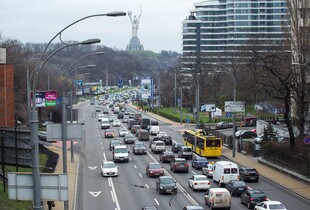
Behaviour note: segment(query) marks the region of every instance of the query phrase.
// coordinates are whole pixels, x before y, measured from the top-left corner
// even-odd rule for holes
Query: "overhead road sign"
[[[245,110],[245,104],[244,106],[245,102],[243,101],[225,101],[225,112],[244,112]]]

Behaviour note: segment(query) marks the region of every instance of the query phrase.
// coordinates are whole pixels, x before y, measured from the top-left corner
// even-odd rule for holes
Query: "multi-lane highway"
[[[172,209],[178,210],[187,205],[202,205],[206,210],[210,208],[204,204],[204,191],[194,191],[188,187],[188,178],[194,174],[201,174],[201,170],[197,170],[190,167],[189,173],[174,173],[170,170],[169,163],[162,164],[165,169],[165,174],[173,176],[178,184],[178,193],[175,195],[159,195],[155,186],[156,178],[148,178],[145,173],[146,163],[159,161],[159,154],[154,154],[149,150],[147,155],[135,155],[130,152],[130,159],[129,163],[117,163],[119,171],[119,176],[111,178],[102,177],[100,170],[100,165],[103,160],[112,160],[112,153],[109,149],[109,143],[110,139],[104,139],[103,132],[96,117],[95,106],[86,102],[79,105],[79,112],[84,115],[84,141],[79,145],[80,152],[77,187],[76,209],[90,209],[94,210],[101,209],[108,209],[106,210],[117,209],[140,209],[145,205],[157,205],[159,209]],[[310,202],[265,179],[262,176],[258,183],[246,183],[252,188],[257,188],[263,190],[267,195],[269,199],[281,201],[288,209],[296,209],[303,210],[310,209]],[[166,132],[171,135],[174,141],[183,142],[183,139],[178,130],[182,128],[175,127],[161,122],[159,124],[161,130]],[[241,204],[239,197],[233,197],[231,209],[239,210],[244,209],[248,208]],[[122,125],[121,127],[114,128],[116,135],[119,129],[126,126]],[[218,184],[213,183],[211,178],[212,187],[218,187]],[[136,110],[127,107],[132,113]],[[147,148],[148,148],[148,142],[144,142]],[[131,151],[130,145],[129,150]]]

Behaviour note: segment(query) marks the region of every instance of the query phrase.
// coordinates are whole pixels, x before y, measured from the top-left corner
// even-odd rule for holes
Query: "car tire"
[[[252,207],[248,201],[247,206],[247,208],[249,209],[253,208]]]
[[[160,195],[163,194],[161,190],[162,189],[159,189],[159,193]]]
[[[175,196],[177,193],[177,188],[174,192]]]

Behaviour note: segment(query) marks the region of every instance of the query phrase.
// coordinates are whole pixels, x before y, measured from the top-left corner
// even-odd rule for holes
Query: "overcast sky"
[[[0,25],[0,32],[3,37],[16,39],[24,43],[28,42],[39,43],[46,43],[61,30],[68,25],[79,19],[87,16],[115,11],[132,11],[132,15],[140,16],[140,6],[142,6],[142,13],[139,26],[138,36],[145,50],[151,50],[158,53],[162,50],[169,50],[181,52],[182,30],[182,26],[181,22],[189,15],[189,10],[193,9],[193,3],[203,1],[201,0],[1,0]],[[92,38],[100,38],[103,45],[121,50],[125,50],[130,40],[132,34],[131,29],[131,23],[128,16],[114,18],[112,17],[96,17],[85,20],[71,27],[64,32],[62,36],[63,40],[75,40],[80,41]]]

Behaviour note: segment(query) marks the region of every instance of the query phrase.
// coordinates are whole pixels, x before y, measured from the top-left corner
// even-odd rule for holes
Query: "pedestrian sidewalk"
[[[78,163],[78,155],[74,154],[74,162],[71,162],[71,152],[69,148],[67,148],[67,164],[68,184],[68,200],[69,198],[68,206],[68,210],[74,209],[73,208],[73,203],[76,189],[76,185],[78,169],[77,165]],[[63,160],[62,147],[60,146],[55,145],[51,146],[48,146],[48,149],[60,155],[54,172],[55,173],[63,174]],[[63,210],[64,208],[64,202],[61,202],[55,201],[55,207],[52,208],[52,210]],[[44,209],[48,209],[47,207]]]
[[[260,174],[262,176],[276,183],[297,194],[306,199],[310,200],[310,178],[308,178],[288,170],[284,168],[271,163],[263,159],[259,158],[254,158],[250,156],[240,153],[236,153],[235,157],[232,156],[232,150],[226,147],[223,147],[222,156],[240,165],[244,166],[248,166],[256,168]],[[176,125],[180,126],[180,124],[160,116],[151,112],[146,112],[145,114],[165,123],[171,124],[172,125]],[[131,104],[128,105],[137,110],[137,107]],[[141,110],[138,111],[142,112]],[[184,123],[183,126],[184,128]]]

